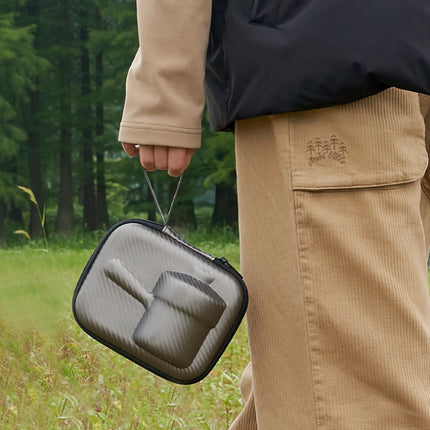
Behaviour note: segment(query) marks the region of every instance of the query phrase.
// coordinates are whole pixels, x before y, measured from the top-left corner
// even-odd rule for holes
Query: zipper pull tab
[[[242,280],[243,278],[243,277],[229,262],[226,257],[218,257],[213,260],[219,263],[226,267],[226,269],[237,274]]]

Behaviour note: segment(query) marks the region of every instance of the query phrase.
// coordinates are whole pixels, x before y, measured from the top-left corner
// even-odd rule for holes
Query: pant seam
[[[421,188],[423,192],[427,197],[429,200],[430,198],[430,193],[428,189],[428,188],[425,183],[426,179],[425,177],[421,179]]]
[[[300,239],[298,224],[298,208],[296,198],[296,193],[292,186],[292,168],[293,164],[291,146],[293,144],[292,140],[291,123],[291,115],[287,114],[286,118],[287,124],[286,123],[289,149],[288,148],[289,162],[289,170],[290,180],[293,199],[293,208],[294,226],[298,251],[297,252],[297,263],[299,275],[300,274],[304,315],[306,323],[307,342],[309,346],[309,362],[311,370],[313,391],[313,395],[315,415],[315,427],[316,429],[320,428],[321,421],[319,415],[319,400],[317,396],[315,388],[318,384],[315,372],[312,343],[312,339],[309,319],[310,319],[308,304],[306,297],[306,289],[304,280],[304,276],[302,268],[302,247]]]
[[[322,381],[318,376],[318,371],[321,367],[321,362],[319,358],[320,354],[320,346],[314,344],[318,336],[312,328],[316,323],[315,311],[311,309],[314,303],[306,277],[305,256],[304,257],[305,246],[301,232],[300,214],[301,210],[297,192],[293,192],[295,226],[298,249],[298,260],[299,270],[302,286],[302,291],[303,303],[306,320],[308,338],[310,362],[312,374],[314,403],[315,404],[316,426],[317,430],[323,428],[323,420],[321,412],[323,400],[322,396],[318,392],[318,388],[322,385]]]

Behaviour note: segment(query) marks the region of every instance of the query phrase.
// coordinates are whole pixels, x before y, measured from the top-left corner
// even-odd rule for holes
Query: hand
[[[122,143],[124,151],[130,156],[135,156],[139,155],[141,164],[147,171],[162,170],[167,170],[169,175],[175,177],[180,176],[189,165],[194,149],[162,146],[144,145],[137,145],[126,143]]]

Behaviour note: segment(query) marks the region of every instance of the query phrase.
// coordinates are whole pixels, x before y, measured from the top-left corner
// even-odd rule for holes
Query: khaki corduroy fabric
[[[430,220],[428,199],[421,189],[421,180],[426,169],[428,157],[424,142],[424,125],[417,94],[391,89],[372,97],[352,104],[305,112],[291,113],[237,121],[236,136],[241,256],[241,269],[250,292],[250,304],[247,316],[252,362],[241,380],[246,406],[230,430],[413,430],[430,429],[430,302],[427,274]]]

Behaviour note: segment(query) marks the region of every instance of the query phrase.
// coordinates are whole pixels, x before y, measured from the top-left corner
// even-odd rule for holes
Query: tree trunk
[[[28,135],[27,146],[27,161],[29,172],[29,182],[30,188],[33,192],[38,203],[41,211],[43,211],[44,205],[44,199],[42,173],[41,152],[40,124],[38,118],[40,110],[40,97],[39,90],[36,89],[30,93],[30,101],[28,109],[25,113],[25,127]],[[34,40],[33,45],[36,50],[39,50],[40,28],[40,0],[29,0],[27,6],[28,14],[35,25]],[[34,204],[30,203],[30,208],[28,232],[32,238],[38,238],[42,236],[42,230],[38,212]],[[35,87],[39,87],[37,81]]]
[[[83,221],[90,231],[96,230],[96,205],[94,185],[94,171],[92,129],[92,116],[90,100],[90,95],[91,91],[90,84],[90,64],[89,53],[86,45],[88,41],[88,29],[87,25],[88,13],[83,4],[80,16],[80,21],[81,53],[80,57],[81,61],[81,94],[80,119],[82,130],[82,159],[81,172],[83,199]]]
[[[211,221],[211,225],[216,226],[222,226],[226,225],[233,226],[235,229],[237,226],[238,215],[237,198],[237,194],[233,186],[229,184],[216,184],[215,197],[215,202],[214,209]]]
[[[105,176],[104,155],[103,132],[104,134],[104,107],[101,95],[101,89],[103,82],[103,55],[100,51],[96,56],[95,61],[95,78],[97,102],[96,103],[96,178],[97,182],[96,197],[96,201],[97,207],[96,211],[97,217],[97,228],[106,228],[109,224],[109,220],[107,204]],[[96,18],[97,18],[99,26],[101,27],[101,18],[98,10]]]
[[[70,235],[73,231],[73,192],[72,169],[72,156],[71,152],[72,144],[71,125],[70,121],[71,115],[71,71],[70,48],[71,41],[70,26],[70,8],[67,0],[64,0],[59,3],[60,7],[60,23],[58,35],[60,44],[59,71],[60,97],[59,105],[60,111],[60,180],[56,226],[57,233],[66,235]]]
[[[7,208],[5,203],[0,199],[0,247],[6,247],[6,239],[5,226],[5,222],[7,215]]]
[[[37,118],[39,110],[39,92],[36,90],[31,94],[30,107],[28,122],[28,139],[27,143],[28,149],[28,163],[30,187],[37,201],[41,212],[43,212],[44,204],[41,157],[41,143]],[[29,226],[28,230],[31,237],[34,238],[42,237],[42,230],[38,212],[34,204],[30,204]]]
[[[156,214],[156,209],[154,208],[149,208],[147,212],[147,219],[151,221],[157,221]],[[148,200],[150,201],[152,198],[152,196],[148,195]]]
[[[74,215],[73,210],[73,187],[71,161],[71,134],[67,129],[62,129],[60,139],[62,147],[60,151],[60,184],[58,200],[57,225],[57,233],[65,235],[70,235],[73,231],[73,219]]]
[[[196,222],[194,203],[192,197],[188,197],[186,192],[187,186],[185,179],[182,183],[180,191],[176,202],[173,208],[169,224],[170,224],[181,230],[181,229],[185,230],[192,229],[196,228],[197,223]],[[176,189],[176,182],[172,182],[170,186],[170,195],[172,199],[174,193]]]
[[[104,151],[98,150],[96,155],[97,159],[96,171],[97,179],[97,195],[96,199],[97,205],[97,228],[106,228],[109,224],[109,218],[107,205],[106,190],[105,178],[104,155]]]

